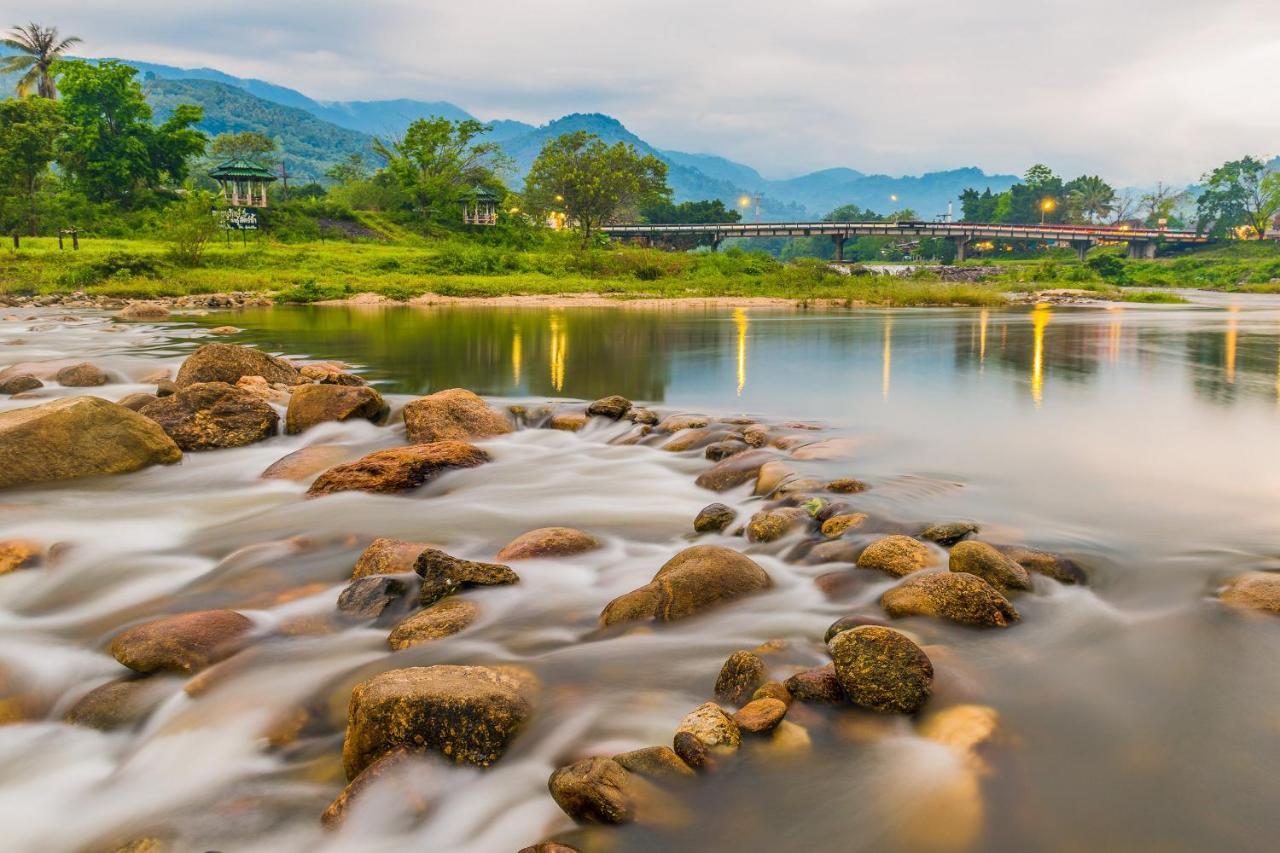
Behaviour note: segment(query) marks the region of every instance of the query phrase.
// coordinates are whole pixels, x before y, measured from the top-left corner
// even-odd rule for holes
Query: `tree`
[[[722,200],[685,201],[677,205],[665,200],[648,205],[639,210],[639,217],[649,223],[680,224],[730,223],[741,221],[741,216],[738,211],[727,208]]]
[[[837,208],[829,213],[824,219],[831,222],[866,222],[879,221],[883,219],[881,215],[869,209],[860,208],[857,204],[848,204]]]
[[[367,179],[368,171],[363,154],[357,153],[351,153],[328,169],[324,176],[340,184],[347,184]]]
[[[1117,195],[1112,203],[1112,224],[1120,224],[1125,222],[1132,218],[1137,206],[1137,201],[1133,196],[1131,192],[1126,191]]]
[[[222,133],[213,138],[208,147],[208,158],[220,163],[236,159],[247,159],[269,167],[278,163],[278,146],[275,140],[265,134],[255,131],[244,131],[232,133]]]
[[[1174,210],[1186,197],[1186,190],[1176,190],[1172,187],[1159,182],[1151,192],[1143,194],[1139,200],[1140,208],[1146,212],[1146,224],[1155,227],[1160,219],[1168,219],[1172,217]]]
[[[488,189],[501,196],[506,192],[498,173],[506,168],[507,162],[498,143],[477,141],[481,136],[489,131],[489,127],[475,120],[451,121],[440,116],[412,121],[401,138],[389,141],[374,140],[374,152],[385,161],[384,172],[405,190],[416,210],[428,219],[444,222],[457,222],[466,195],[477,187]]]
[[[652,155],[641,155],[630,145],[620,141],[611,146],[595,135],[584,131],[576,131],[548,141],[537,156],[526,179],[525,194],[527,206],[536,211],[563,212],[581,229],[584,246],[598,227],[625,212],[632,215],[641,208],[669,198],[671,192],[666,182],[667,165]]]
[[[18,73],[22,75],[15,86],[18,97],[28,97],[34,89],[39,97],[52,100],[57,98],[58,93],[53,74],[53,65],[73,45],[82,42],[77,36],[60,39],[57,27],[46,28],[34,23],[25,26],[15,25],[8,37],[0,39],[0,43],[18,53],[0,61],[0,74]]]
[[[1082,220],[1091,222],[1104,220],[1112,211],[1116,194],[1114,189],[1099,176],[1086,176],[1076,178],[1065,186],[1069,211],[1077,213]]]
[[[1265,164],[1255,157],[1247,156],[1239,160],[1228,162],[1203,177],[1204,189],[1197,201],[1198,229],[1221,235],[1242,227],[1250,228],[1260,237],[1265,235],[1273,219],[1280,210],[1280,178],[1276,178],[1274,172],[1269,173]]]
[[[49,166],[56,154],[56,145],[64,126],[60,105],[54,101],[41,98],[0,100],[0,224],[15,236],[23,230],[34,236],[38,227],[39,193],[49,173]]]
[[[188,267],[199,266],[208,245],[217,235],[219,228],[214,214],[219,198],[212,193],[201,190],[190,190],[186,197],[166,209],[164,235],[170,246],[170,252],[175,262]]]

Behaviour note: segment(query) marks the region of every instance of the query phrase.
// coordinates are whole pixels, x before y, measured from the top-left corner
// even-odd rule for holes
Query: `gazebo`
[[[223,198],[232,206],[259,207],[268,207],[267,185],[277,179],[271,171],[263,166],[246,159],[241,158],[228,161],[214,168],[208,175],[219,183]]]
[[[497,207],[499,199],[495,193],[483,187],[477,186],[470,191],[465,197],[463,205],[463,223],[469,225],[497,225]]]

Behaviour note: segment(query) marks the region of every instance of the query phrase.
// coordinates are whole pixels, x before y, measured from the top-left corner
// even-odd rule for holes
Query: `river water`
[[[1272,850],[1280,823],[1280,620],[1227,610],[1212,597],[1221,580],[1244,569],[1280,567],[1280,299],[1220,297],[1190,305],[840,311],[486,308],[274,308],[118,326],[101,314],[48,309],[0,322],[3,363],[88,359],[111,372],[113,383],[94,392],[116,400],[158,365],[173,369],[220,324],[244,328],[231,340],[298,357],[346,360],[399,404],[429,391],[461,385],[507,405],[624,395],[662,411],[807,422],[853,440],[847,456],[794,463],[805,474],[860,477],[872,486],[855,505],[887,524],[973,519],[991,541],[1026,543],[1071,555],[1090,573],[1090,585],[1067,587],[1042,579],[1016,602],[1024,620],[1006,631],[979,631],[925,619],[902,624],[932,655],[938,676],[932,710],[967,702],[992,708],[1000,721],[980,772],[902,721],[842,721],[810,708],[792,711],[813,742],[800,757],[750,760],[680,792],[693,821],[673,828],[627,827],[608,836],[615,850]],[[795,560],[795,541],[749,546],[740,538],[706,538],[746,550],[774,577],[774,589],[688,621],[603,639],[591,635],[604,603],[646,582],[669,556],[691,543],[691,518],[716,497],[694,486],[702,455],[610,444],[625,428],[596,422],[579,434],[530,429],[483,443],[496,462],[448,477],[407,498],[349,493],[306,502],[303,484],[257,479],[269,464],[306,444],[344,444],[352,456],[404,442],[403,427],[342,423],[233,450],[187,455],[181,466],[8,493],[0,506],[0,536],[60,544],[46,567],[0,577],[0,707],[26,707],[25,721],[0,726],[0,848],[11,851],[109,850],[144,835],[167,839],[171,849],[236,851],[403,850],[513,851],[570,827],[545,790],[550,771],[578,757],[666,743],[682,715],[706,700],[725,656],[775,638],[789,640],[774,675],[824,663],[823,630],[844,614],[874,615],[893,579],[867,576],[825,591],[813,579],[843,567]],[[489,772],[422,762],[414,779],[430,808],[412,820],[375,797],[338,834],[321,831],[317,816],[341,789],[341,722],[352,683],[385,669],[426,663],[522,663],[545,685],[535,722]],[[519,563],[520,585],[471,593],[483,617],[462,635],[389,654],[384,627],[322,633],[290,628],[330,614],[358,553],[375,535],[433,542],[460,556],[486,560],[519,532],[552,524],[583,528],[607,546],[581,557]],[[203,690],[184,692],[182,678],[156,678],[156,708],[135,728],[104,733],[58,722],[87,690],[125,673],[104,649],[115,632],[146,617],[232,606],[254,619],[259,640]],[[286,742],[267,738],[298,706],[320,704],[326,723]],[[748,513],[755,507],[745,488],[719,498]],[[48,384],[44,397],[80,392]]]

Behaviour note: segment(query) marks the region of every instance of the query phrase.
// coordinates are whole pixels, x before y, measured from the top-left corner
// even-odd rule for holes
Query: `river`
[[[1046,582],[1016,600],[1023,621],[1006,631],[980,631],[920,618],[902,623],[935,657],[937,708],[965,702],[995,709],[1000,726],[978,773],[901,720],[856,732],[808,709],[813,748],[800,760],[747,762],[681,792],[694,822],[680,828],[611,830],[615,850],[1271,850],[1280,822],[1274,776],[1280,757],[1280,620],[1227,609],[1212,594],[1230,574],[1280,565],[1280,298],[1213,296],[1189,306],[1107,306],[834,311],[757,309],[280,307],[115,326],[106,315],[46,308],[0,323],[4,363],[88,359],[113,375],[104,398],[149,389],[136,379],[157,366],[174,368],[219,325],[243,328],[230,340],[293,356],[347,361],[398,405],[439,388],[467,387],[503,405],[624,395],[657,410],[804,422],[853,440],[847,457],[794,463],[817,477],[855,476],[869,483],[856,508],[899,525],[972,519],[992,541],[1024,543],[1070,555],[1090,574],[1086,587]],[[303,484],[257,479],[270,463],[309,443],[343,444],[356,454],[404,442],[403,427],[343,422],[237,449],[186,455],[183,465],[7,493],[0,508],[0,536],[60,544],[46,567],[0,576],[0,700],[19,695],[39,706],[37,719],[0,726],[0,845],[11,851],[109,850],[138,836],[163,836],[178,850],[266,851],[387,850],[515,851],[569,826],[545,788],[551,770],[580,756],[669,743],[678,719],[705,700],[726,655],[780,637],[792,669],[823,664],[822,633],[839,616],[878,613],[877,599],[896,581],[876,574],[825,592],[813,580],[839,567],[794,560],[793,544],[710,538],[745,550],[773,576],[775,588],[685,622],[600,639],[591,632],[606,601],[641,584],[692,538],[691,519],[716,496],[693,485],[703,456],[610,444],[626,427],[595,421],[580,433],[528,429],[482,443],[497,461],[406,498],[349,493],[306,502]],[[416,821],[372,807],[336,834],[322,831],[317,816],[341,789],[341,718],[352,682],[398,665],[520,662],[545,684],[535,720],[491,771],[424,763],[417,781],[430,809]],[[460,556],[486,560],[521,531],[559,523],[600,536],[606,548],[579,557],[520,563],[521,584],[474,593],[483,618],[463,634],[391,654],[383,627],[313,634],[276,629],[331,612],[357,555],[374,535],[433,542]],[[178,677],[157,677],[157,706],[139,726],[105,733],[58,722],[85,691],[124,673],[104,649],[117,630],[144,617],[213,607],[240,608],[265,636],[210,688],[189,696]],[[335,723],[279,746],[263,739],[282,717],[321,696]],[[747,513],[755,507],[745,488],[718,498]],[[41,395],[80,393],[51,384]]]

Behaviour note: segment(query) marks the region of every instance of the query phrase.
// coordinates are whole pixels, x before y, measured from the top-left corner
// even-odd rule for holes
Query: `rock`
[[[581,853],[580,849],[568,845],[553,841],[545,841],[519,849],[518,853]]]
[[[548,527],[532,530],[522,534],[501,549],[495,559],[501,561],[574,556],[603,547],[601,542],[593,536],[580,530],[564,527]]]
[[[22,393],[41,388],[45,385],[41,380],[29,374],[17,374],[6,378],[0,381],[0,393],[10,395]]]
[[[103,370],[87,362],[86,362],[61,368],[55,376],[57,382],[66,387],[93,387],[107,384],[109,377]]]
[[[701,545],[685,549],[670,559],[658,572],[649,584],[615,599],[606,606],[600,617],[603,626],[629,621],[647,619],[668,622],[691,616],[711,607],[772,586],[768,573],[748,557],[731,549],[713,545]]]
[[[636,407],[631,409],[625,417],[635,424],[651,426],[658,424],[658,418],[656,414],[649,409]]]
[[[768,445],[769,435],[767,428],[757,424],[746,426],[742,433],[744,443],[753,448],[762,448]]]
[[[272,408],[253,394],[223,382],[211,382],[182,386],[175,395],[159,399],[143,407],[140,413],[159,424],[181,449],[189,451],[239,447],[267,439],[275,433],[279,417]]]
[[[833,540],[816,544],[808,552],[806,556],[806,562],[811,564],[835,562],[854,563],[862,547],[857,542],[850,540]]]
[[[271,465],[259,475],[261,479],[278,479],[294,481],[305,480],[320,472],[339,464],[348,454],[347,448],[337,445],[311,445],[286,455]]]
[[[715,683],[714,694],[720,701],[735,705],[741,706],[748,702],[756,689],[767,680],[767,672],[764,662],[755,654],[749,651],[738,651],[729,656],[722,668]]]
[[[859,443],[854,439],[846,437],[837,437],[806,444],[793,452],[793,458],[800,460],[830,460],[849,458],[857,448]]]
[[[225,325],[208,329],[209,334],[221,336],[232,335],[239,333],[241,329],[237,327],[229,325]]]
[[[954,572],[936,572],[913,577],[885,592],[881,598],[881,605],[889,615],[896,618],[907,616],[935,616],[968,625],[983,627],[1005,627],[1019,619],[1018,613],[1007,599],[982,579],[966,573]]]
[[[353,808],[357,807],[362,798],[376,785],[380,791],[392,786],[396,803],[407,813],[415,815],[424,815],[430,804],[420,790],[407,775],[406,771],[412,767],[414,756],[410,749],[402,748],[387,753],[371,763],[352,780],[335,800],[326,808],[321,817],[321,823],[326,829],[333,830],[342,826]]]
[[[63,718],[65,723],[106,731],[120,728],[138,723],[162,700],[168,689],[161,679],[131,678],[106,683],[90,691],[69,708]]]
[[[714,768],[715,760],[711,754],[709,749],[693,732],[684,731],[676,733],[673,739],[673,750],[686,765],[696,771],[709,770]]]
[[[191,674],[231,656],[242,648],[253,628],[253,621],[236,611],[223,609],[189,613],[155,619],[126,630],[116,636],[110,646],[111,653],[120,663],[137,672],[173,671]]]
[[[709,421],[705,416],[697,415],[670,415],[657,424],[656,429],[660,432],[673,433],[688,429],[700,429],[708,427]]]
[[[883,621],[875,618],[857,615],[850,615],[837,620],[829,626],[824,635],[823,643],[828,643],[839,633],[863,626],[886,626]]]
[[[792,478],[786,480],[772,491],[773,497],[804,501],[811,500],[826,500],[821,498],[813,497],[812,493],[821,489],[821,484],[817,479],[797,478]]]
[[[1229,579],[1224,586],[1219,598],[1225,603],[1235,606],[1280,615],[1280,572],[1266,571],[1251,571]]]
[[[154,368],[137,378],[136,381],[142,384],[155,384],[162,381],[171,380],[170,370],[167,368]]]
[[[587,426],[588,418],[584,413],[570,412],[572,413],[558,413],[552,416],[548,422],[548,427],[554,430],[574,432],[579,431]]]
[[[403,609],[410,590],[409,585],[402,580],[387,576],[372,576],[354,580],[340,594],[337,603],[337,609],[353,619],[366,620],[378,619],[385,614],[391,614]]]
[[[741,734],[737,725],[729,715],[717,704],[708,701],[687,715],[680,721],[676,734],[685,733],[691,734],[713,754],[727,754],[737,750],[741,742]]]
[[[921,721],[918,732],[921,736],[950,748],[965,759],[974,770],[984,771],[988,768],[977,753],[980,748],[993,740],[999,725],[999,714],[991,707],[972,704],[952,706],[930,714]]]
[[[115,319],[123,320],[166,319],[170,313],[167,307],[161,304],[152,302],[134,302],[128,304],[114,315]]]
[[[487,767],[499,759],[532,715],[537,682],[530,672],[517,667],[435,665],[387,671],[357,685],[352,692],[342,759],[347,778],[352,779],[379,757],[400,747],[436,752],[455,763]]]
[[[796,473],[790,466],[777,459],[764,463],[758,470],[753,495],[765,497],[771,495],[781,487],[787,481],[796,477]]]
[[[377,493],[396,493],[417,488],[452,470],[475,467],[490,461],[489,454],[467,443],[458,441],[442,441],[432,443],[393,448],[372,453],[354,462],[337,465],[320,475],[308,490],[308,496],[313,497],[345,491],[363,491]]]
[[[548,787],[555,802],[571,818],[578,823],[619,824],[629,823],[645,817],[646,809],[652,807],[655,793],[649,783],[630,773],[612,758],[592,757],[554,771],[549,778]]]
[[[78,396],[58,399],[40,405],[0,412],[0,487],[4,487],[98,475],[128,473],[153,464],[169,464],[181,460],[181,450],[156,423],[129,409],[96,397]]]
[[[281,383],[274,386],[261,376],[243,376],[233,386],[246,392],[264,402],[287,403],[290,397],[287,387]]]
[[[1057,554],[1029,547],[1015,545],[995,546],[1002,553],[1017,562],[1025,569],[1051,578],[1065,584],[1085,584],[1089,581],[1086,573],[1072,560]]]
[[[767,738],[752,739],[750,745],[753,753],[769,760],[783,762],[806,758],[812,751],[812,740],[807,729],[790,721],[783,719]]]
[[[867,520],[869,516],[865,513],[847,513],[829,517],[821,524],[821,531],[824,536],[830,539],[835,539],[840,537],[849,530],[860,528]]]
[[[142,392],[136,392],[127,395],[119,400],[117,404],[134,411],[138,411],[150,403],[154,402],[159,398],[153,394]]]
[[[587,408],[587,415],[605,417],[615,421],[624,418],[632,406],[632,402],[618,394],[593,401]]]
[[[970,540],[957,543],[951,550],[949,562],[950,572],[965,572],[983,579],[998,590],[1031,590],[1031,581],[1026,569],[988,544]]]
[[[409,617],[394,628],[387,639],[391,650],[400,650],[456,634],[466,629],[479,618],[480,608],[472,602],[459,599],[448,599],[439,602]]]
[[[349,419],[365,419],[371,421],[379,421],[387,415],[388,407],[380,394],[372,388],[364,385],[352,386],[324,384],[298,386],[293,392],[289,399],[286,415],[286,433],[297,434],[319,423],[331,421],[345,421]]]
[[[732,434],[725,429],[703,428],[683,431],[661,445],[661,449],[668,452],[682,452],[698,448],[727,439]]]
[[[0,576],[22,569],[37,567],[42,560],[44,555],[44,550],[40,544],[30,540],[16,539],[0,540]]]
[[[815,704],[842,704],[847,700],[833,663],[822,667],[794,674],[784,682],[784,686],[795,700]]]
[[[883,571],[896,577],[902,577],[926,567],[934,561],[933,552],[923,543],[904,535],[890,535],[876,541],[866,547],[857,560],[857,566],[862,569],[871,569]]]
[[[415,571],[416,561],[423,551],[433,546],[428,543],[412,542],[390,538],[376,538],[359,556],[352,572],[352,578],[356,579],[378,575],[402,574]]]
[[[753,734],[765,734],[773,731],[787,714],[788,705],[777,698],[761,698],[750,701],[734,714],[732,719],[741,731]]]
[[[251,347],[221,343],[211,343],[200,347],[183,362],[176,377],[176,385],[180,387],[213,382],[219,382],[233,385],[243,376],[261,376],[269,383],[281,382],[287,385],[297,384],[301,377],[296,367],[287,361]]]
[[[824,488],[829,491],[841,494],[851,494],[860,493],[866,491],[869,487],[865,482],[852,478],[842,478],[830,481],[824,484]]]
[[[492,409],[477,395],[466,389],[455,388],[437,392],[410,402],[403,408],[408,439],[415,444],[450,440],[454,441],[490,438],[511,432],[512,427],[505,417]]]
[[[789,707],[793,700],[793,696],[783,683],[776,681],[767,681],[758,688],[751,696],[751,701],[755,701],[768,698],[779,700]]]
[[[305,379],[323,384],[347,386],[359,386],[367,384],[361,377],[344,371],[345,364],[334,362],[320,362],[302,365],[299,369],[300,375]]]
[[[722,503],[712,503],[702,509],[695,518],[693,525],[695,532],[702,533],[720,532],[727,528],[734,520],[737,514],[733,509]]]
[[[890,628],[871,626],[863,626],[838,633],[828,644],[840,685],[851,702],[858,706],[881,712],[915,713],[927,700],[932,690],[933,668],[927,655],[913,642],[902,633]]]
[[[519,577],[509,566],[460,559],[435,548],[428,548],[421,552],[416,561],[415,570],[423,579],[420,602],[424,607],[459,591],[478,586],[497,586],[519,583]]]
[[[156,381],[155,397],[161,398],[171,396],[177,392],[178,388],[177,384],[173,381],[167,378]]]
[[[920,534],[920,538],[933,542],[943,547],[949,547],[959,542],[968,536],[978,532],[978,526],[969,522],[951,522],[933,524],[929,526]]]
[[[753,514],[746,527],[746,536],[749,542],[766,543],[780,539],[792,531],[801,527],[809,521],[809,514],[801,507],[781,507],[776,509],[764,510]]]
[[[730,439],[731,440],[718,441],[706,446],[704,450],[704,456],[709,460],[718,461],[726,459],[748,450],[749,446],[741,441]]]
[[[718,463],[700,475],[695,482],[699,487],[719,492],[725,491],[747,483],[756,478],[764,465],[776,457],[771,451],[754,450],[735,455]]]
[[[659,782],[675,781],[694,777],[694,771],[671,748],[663,746],[652,746],[614,755],[613,760],[629,772]]]

